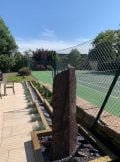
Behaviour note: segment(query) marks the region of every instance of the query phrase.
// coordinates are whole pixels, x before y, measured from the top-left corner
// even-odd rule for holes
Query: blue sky
[[[0,16],[2,16],[10,30],[16,41],[21,51],[26,50],[30,48],[33,49],[38,48],[59,49],[66,48],[70,46],[75,45],[81,42],[89,40],[94,38],[98,33],[107,29],[118,29],[120,22],[120,0],[10,0],[0,0]]]

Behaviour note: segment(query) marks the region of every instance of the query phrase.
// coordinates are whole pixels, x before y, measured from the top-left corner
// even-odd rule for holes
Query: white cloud
[[[34,50],[39,49],[37,48],[42,48],[50,50],[55,50],[59,52],[60,53],[69,53],[72,49],[76,48],[82,53],[87,53],[90,47],[90,43],[89,41],[85,43],[81,44],[82,40],[81,38],[81,42],[79,38],[79,42],[75,40],[76,41],[71,42],[73,41],[66,41],[54,39],[53,40],[45,39],[47,40],[43,39],[28,39],[30,40],[20,38],[16,38],[16,41],[19,47],[19,50],[22,52],[29,49]],[[81,43],[80,45],[76,45],[80,43]]]
[[[50,50],[54,50],[58,51],[59,49],[59,53],[69,53],[72,49],[76,48],[82,53],[87,53],[90,47],[90,43],[88,40],[91,40],[87,38],[78,38],[72,41],[69,41],[59,40],[56,35],[54,30],[49,29],[47,28],[43,28],[43,30],[40,34],[39,37],[41,38],[34,39],[30,39],[16,38],[16,41],[19,47],[19,50],[22,52],[29,49],[34,50],[42,48]],[[86,43],[82,44],[79,43],[83,43],[81,42],[86,42]],[[78,44],[80,44],[81,45],[75,46]],[[86,41],[87,41],[89,42],[87,42]],[[61,50],[62,49],[64,50]]]
[[[58,51],[59,49],[59,53],[69,53],[72,49],[76,48],[82,53],[88,53],[90,47],[91,47],[90,43],[91,43],[88,38],[77,38],[72,41],[68,41],[60,40],[58,39],[56,34],[55,31],[44,27],[42,32],[41,32],[39,36],[41,38],[33,39],[29,39],[17,38],[16,36],[16,41],[19,47],[19,50],[22,52],[29,49],[34,50],[42,48],[50,50],[54,50]],[[85,42],[84,44],[81,42]],[[81,45],[78,45],[79,44]],[[61,50],[62,49],[64,50]]]
[[[54,40],[51,41],[42,39],[34,39],[28,40],[20,39],[16,39],[17,45],[18,43],[19,49],[20,51],[24,51],[30,49],[34,50],[38,48],[42,48],[52,50],[56,50],[66,48],[73,45],[72,43],[67,42],[59,40],[58,41]]]

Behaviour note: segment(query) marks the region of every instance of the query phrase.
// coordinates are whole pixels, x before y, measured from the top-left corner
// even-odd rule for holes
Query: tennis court
[[[110,86],[114,76],[114,74],[105,72],[86,71],[82,71],[78,70],[77,72],[76,70],[77,86],[77,90],[76,88],[77,94],[78,96],[88,101],[93,104],[94,104],[98,107],[101,107],[101,105],[103,101]],[[119,78],[115,87],[105,107],[105,110],[110,113],[116,116],[120,116],[120,78]],[[53,80],[51,71],[33,71],[32,74],[36,79],[40,80],[44,83],[52,84],[52,80]]]
[[[39,80],[44,83],[51,84],[52,84],[53,80],[52,76],[52,72],[50,71],[32,71],[32,73],[33,77],[34,77],[38,80]]]

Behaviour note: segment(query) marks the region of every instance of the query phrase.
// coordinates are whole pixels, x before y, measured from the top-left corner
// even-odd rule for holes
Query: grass
[[[78,71],[76,72],[77,78],[77,87],[76,91],[77,95],[78,96],[84,99],[97,106],[97,107],[101,107],[102,104],[108,89],[111,83],[113,76],[113,75],[97,74],[93,75],[84,75]],[[119,85],[116,85],[118,86],[114,88],[115,93],[112,94],[105,107],[105,110],[110,113],[116,116],[120,116],[120,96],[118,92],[119,90]],[[36,79],[42,81],[43,83],[52,84],[53,79],[50,71],[33,71],[32,74]],[[87,79],[88,83],[87,86],[85,79]],[[118,95],[116,97],[115,95],[117,91]],[[82,82],[82,78],[84,79]],[[89,78],[87,77],[90,76]]]
[[[35,79],[31,76],[27,76],[23,77],[16,74],[17,73],[11,73],[13,74],[9,75],[8,74],[7,81],[12,81],[17,82],[28,81],[33,80]]]

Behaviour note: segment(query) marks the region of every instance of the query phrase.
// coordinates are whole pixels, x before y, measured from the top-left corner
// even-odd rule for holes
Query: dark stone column
[[[76,83],[75,70],[73,67],[69,67],[68,69],[60,73],[55,77],[53,85],[53,127],[52,125],[53,133],[52,153],[52,159],[55,160],[63,158],[70,155],[72,153],[76,146],[77,136],[77,131],[76,112]]]

